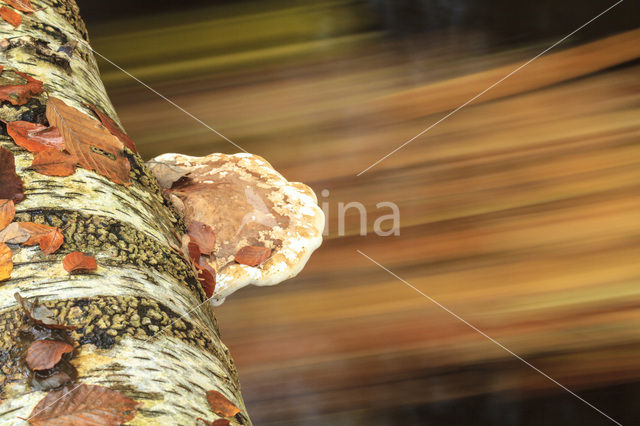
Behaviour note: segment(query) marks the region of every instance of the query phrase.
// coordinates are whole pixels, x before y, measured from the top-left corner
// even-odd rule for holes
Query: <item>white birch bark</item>
[[[14,298],[16,291],[24,297],[37,297],[55,312],[60,320],[81,326],[70,333],[79,346],[70,363],[79,371],[76,383],[99,384],[120,391],[144,404],[130,424],[194,424],[197,416],[211,421],[217,418],[207,404],[207,390],[218,390],[243,410],[232,423],[250,424],[242,399],[236,371],[227,349],[221,341],[211,307],[208,303],[194,310],[206,298],[188,264],[170,248],[170,244],[180,244],[174,235],[183,233],[183,224],[171,209],[139,157],[127,150],[131,165],[131,186],[118,185],[97,174],[80,168],[70,177],[50,177],[27,170],[34,156],[17,145],[2,131],[0,145],[14,152],[17,172],[24,182],[26,199],[16,206],[16,220],[45,223],[64,229],[65,243],[55,254],[44,256],[38,247],[12,247],[14,267],[11,279],[0,284],[0,424],[25,424],[19,417],[27,418],[46,392],[36,390],[30,385],[29,372],[24,363],[24,345],[20,340],[20,329],[29,326]],[[7,38],[10,44],[0,52],[0,64],[7,70],[16,69],[44,82],[45,92],[89,114],[82,101],[94,104],[118,121],[106,93],[74,0],[32,0],[39,12],[23,15],[23,22],[16,30],[6,22],[0,22],[0,39]],[[0,119],[7,121],[22,120],[43,122],[46,97],[43,93],[19,108],[4,101],[0,107]],[[75,250],[94,255],[100,267],[92,274],[70,275],[61,267],[64,255]],[[76,42],[72,56],[57,51],[60,46]]]

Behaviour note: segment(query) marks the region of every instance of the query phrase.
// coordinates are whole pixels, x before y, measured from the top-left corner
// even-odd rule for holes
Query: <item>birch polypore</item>
[[[195,157],[177,154],[164,154],[149,161],[150,167],[178,210],[183,211],[186,222],[197,221],[211,226],[216,236],[215,244],[210,263],[217,273],[215,290],[212,300],[213,304],[221,304],[228,295],[249,284],[264,286],[274,285],[297,275],[303,268],[313,251],[321,245],[324,225],[324,214],[318,206],[315,194],[308,186],[298,182],[289,182],[264,159],[256,155],[241,153],[231,155],[215,153],[204,157]],[[264,257],[251,256],[255,261],[241,261],[241,250],[253,247],[253,251],[264,250]]]
[[[21,424],[34,413],[34,408],[47,396],[55,381],[39,380],[25,365],[26,350],[44,329],[34,324],[14,298],[16,292],[28,301],[36,298],[52,312],[59,323],[76,326],[64,331],[73,342],[74,352],[69,362],[55,365],[70,364],[74,369],[74,384],[105,386],[135,401],[140,406],[129,424],[194,424],[197,417],[212,420],[218,418],[207,402],[207,391],[217,390],[241,410],[230,420],[232,424],[250,424],[241,396],[237,374],[227,349],[221,341],[210,305],[205,303],[204,293],[189,262],[172,248],[180,244],[177,236],[185,231],[183,222],[164,198],[154,178],[130,147],[121,149],[130,166],[126,185],[116,184],[109,174],[78,167],[70,176],[58,177],[39,173],[31,167],[34,154],[15,143],[2,126],[0,145],[15,155],[15,169],[24,186],[25,198],[15,205],[15,221],[33,222],[61,228],[65,241],[57,251],[47,254],[38,247],[10,244],[14,268],[9,279],[0,283],[0,424]],[[100,124],[87,105],[95,106],[117,124],[117,117],[103,87],[85,29],[74,0],[42,0],[34,3],[35,12],[19,12],[23,20],[17,28],[0,21],[0,63],[6,70],[15,70],[43,83],[43,93],[30,93],[24,103],[4,101],[0,104],[0,118],[5,122],[24,121],[44,126],[51,126],[52,111],[46,112],[48,99],[56,98]],[[96,259],[97,269],[68,274],[61,260],[71,252],[90,253]],[[56,126],[67,126],[64,112],[59,111]],[[68,149],[69,128],[61,132]],[[0,86],[12,83],[0,77]]]

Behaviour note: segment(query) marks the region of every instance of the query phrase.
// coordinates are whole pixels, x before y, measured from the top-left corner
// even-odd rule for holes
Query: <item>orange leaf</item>
[[[54,367],[61,359],[63,354],[72,352],[74,350],[73,346],[61,341],[47,340],[36,340],[29,346],[25,360],[31,370],[46,370]]]
[[[15,11],[3,5],[0,9],[0,17],[10,24],[15,28],[19,27],[22,21],[22,16]]]
[[[37,11],[31,4],[30,0],[4,0],[7,4],[11,6],[15,9],[25,13],[31,13]]]
[[[61,245],[64,239],[62,232],[59,228],[46,225],[29,222],[20,222],[19,224],[21,228],[29,232],[30,236],[28,240],[23,243],[25,245],[30,245],[39,244],[43,253],[47,255],[56,251]]]
[[[63,267],[67,272],[84,271],[94,270],[98,268],[94,256],[88,256],[80,252],[75,251],[68,254],[63,258]]]
[[[6,280],[6,279],[10,278],[11,273],[13,268],[12,257],[12,253],[10,248],[4,243],[0,243],[0,281]]]
[[[207,298],[211,298],[214,294],[215,288],[216,283],[215,274],[211,272],[207,269],[198,269],[198,279],[200,282]]]
[[[188,226],[187,233],[191,238],[192,241],[198,245],[202,254],[210,255],[214,249],[215,245],[215,235],[213,229],[208,225],[198,221],[191,221]]]
[[[257,266],[267,260],[271,255],[271,249],[265,247],[251,246],[245,246],[237,252],[235,256],[235,260],[237,263],[244,264],[250,266]]]
[[[130,149],[135,153],[137,152],[135,145],[132,139],[123,131],[120,128],[115,122],[114,120],[100,110],[95,106],[89,103],[83,102],[83,104],[90,108],[97,116],[100,120],[103,125],[108,129],[110,133],[118,138],[124,145]]]
[[[12,71],[27,81],[23,84],[12,84],[0,86],[0,100],[5,100],[10,102],[14,105],[23,105],[33,96],[42,93],[43,89],[43,83],[26,74],[16,71]]]
[[[73,107],[69,106],[59,99],[52,97],[47,100],[46,116],[50,124],[58,128],[64,139],[66,151],[78,159],[78,164],[86,169],[94,171],[118,184],[128,184],[130,165],[128,160],[124,155],[122,142],[114,136],[101,124],[96,120]]]
[[[0,230],[2,230],[8,226],[12,222],[15,215],[15,209],[14,205],[13,200],[0,199]]]
[[[37,153],[34,157],[30,168],[39,173],[44,175],[61,177],[68,176],[74,173],[79,159],[63,151],[59,151],[54,149],[50,149]]]
[[[28,421],[34,426],[45,425],[67,425],[71,426],[90,425],[118,425],[128,422],[134,418],[138,409],[142,404],[117,391],[98,385],[91,385],[82,384],[75,386],[68,386],[62,389],[49,392],[34,408]]]
[[[22,181],[15,172],[15,168],[14,157],[12,153],[4,147],[0,147],[0,199],[8,199],[13,200],[15,204],[24,199],[24,191]]]
[[[58,129],[54,127],[47,127],[40,124],[23,121],[6,122],[8,134],[14,139],[15,143],[31,152],[39,152],[51,149],[55,149],[60,150],[64,149],[64,141]]]
[[[230,417],[234,416],[240,412],[241,410],[237,407],[222,394],[215,390],[211,390],[207,392],[207,400],[211,408],[215,413],[224,417]]]

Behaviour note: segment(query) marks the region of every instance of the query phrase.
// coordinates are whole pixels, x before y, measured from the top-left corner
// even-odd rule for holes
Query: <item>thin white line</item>
[[[243,148],[222,134],[182,107],[153,88],[130,73],[103,55],[92,48],[87,43],[86,46],[96,54],[115,67],[163,99],[211,131],[227,141],[243,152],[247,153],[247,151]]]
[[[537,372],[545,377],[549,380],[586,404],[616,424],[622,426],[620,423],[589,402],[584,399],[542,371],[491,337],[438,302],[387,268],[364,253],[359,250],[355,250],[360,254],[378,266],[382,269],[408,286],[430,301],[438,306],[471,328],[522,362],[530,367]]]
[[[366,172],[413,141],[424,134],[437,125],[463,108],[467,105],[505,80],[561,43],[591,23],[624,1],[620,0],[593,18],[570,33],[544,50],[528,61],[521,65],[499,80],[458,107],[425,129],[415,136],[393,150],[357,174],[356,176],[359,176]]]

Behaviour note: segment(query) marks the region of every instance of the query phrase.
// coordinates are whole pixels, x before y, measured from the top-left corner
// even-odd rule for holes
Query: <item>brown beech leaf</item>
[[[199,262],[201,254],[199,247],[196,243],[190,241],[187,245],[187,252],[189,260],[191,261],[193,265],[197,268],[199,267]]]
[[[8,135],[12,137],[16,144],[26,149],[31,152],[39,152],[51,149],[62,150],[65,146],[63,138],[57,128],[53,127],[47,127],[40,124],[23,121],[6,122]]]
[[[257,266],[267,260],[271,255],[271,249],[265,247],[253,246],[245,246],[238,251],[235,256],[235,261],[238,263],[250,266]]]
[[[51,126],[57,127],[62,135],[65,142],[65,150],[78,159],[78,164],[88,170],[92,170],[118,184],[128,184],[130,165],[123,151],[123,145],[118,138],[114,136],[98,121],[73,107],[69,106],[59,99],[51,96],[47,101],[46,116]]]
[[[22,228],[19,222],[12,222],[0,232],[0,242],[14,244],[19,244],[23,243],[28,240],[30,236],[29,232]]]
[[[33,96],[42,93],[43,89],[43,83],[26,74],[16,71],[12,71],[27,81],[23,84],[13,84],[0,86],[0,100],[8,101],[14,105],[23,105]]]
[[[15,204],[24,199],[24,191],[22,181],[16,173],[15,168],[14,156],[10,151],[3,147],[0,147],[0,199],[8,199],[13,200]]]
[[[69,273],[79,271],[89,271],[97,269],[97,265],[94,257],[86,255],[83,253],[75,251],[68,254],[63,258],[63,266],[65,270]]]
[[[91,109],[96,115],[100,120],[103,125],[108,129],[110,133],[118,138],[126,147],[130,149],[135,153],[137,152],[135,145],[132,139],[123,131],[120,128],[115,122],[115,121],[108,116],[95,106],[89,103],[83,102],[83,104]]]
[[[0,9],[0,16],[4,20],[10,24],[15,28],[19,27],[22,21],[22,16],[15,11],[3,5]]]
[[[207,392],[207,400],[213,412],[224,417],[232,417],[239,413],[241,410],[237,407],[222,394],[215,390],[211,390]]]
[[[211,272],[207,269],[198,269],[198,279],[200,282],[207,298],[211,298],[215,291],[215,285],[216,283],[215,278],[215,274]]]
[[[13,220],[15,215],[15,209],[13,200],[0,199],[0,230],[2,230],[8,226]]]
[[[64,240],[63,234],[59,228],[46,225],[29,222],[20,222],[19,226],[30,234],[29,239],[22,244],[27,245],[32,245],[39,244],[43,254],[47,255],[55,252],[60,247]]]
[[[12,258],[12,253],[10,248],[4,243],[0,243],[0,281],[6,280],[6,279],[10,278],[13,267]]]
[[[29,168],[39,173],[50,176],[64,177],[74,174],[76,170],[77,158],[63,151],[52,149],[36,153]]]
[[[53,368],[61,359],[63,354],[72,352],[74,350],[73,346],[61,341],[49,340],[36,340],[29,346],[25,360],[28,366],[32,370],[45,370]]]
[[[7,4],[11,6],[15,9],[25,13],[30,13],[38,11],[32,7],[30,0],[4,0]]]
[[[208,225],[195,220],[190,222],[187,228],[187,233],[191,238],[192,242],[198,245],[201,253],[209,256],[213,252],[215,245],[215,235],[213,229]]]
[[[141,404],[121,393],[103,386],[82,384],[75,386],[68,386],[62,389],[49,392],[34,408],[28,421],[35,426],[67,425],[71,426],[90,425],[118,425],[128,422],[134,418]]]
[[[77,328],[76,326],[72,326],[60,323],[54,313],[45,306],[40,304],[36,297],[32,300],[23,298],[19,293],[15,293],[13,297],[18,301],[29,318],[36,324],[51,329],[72,330]]]

